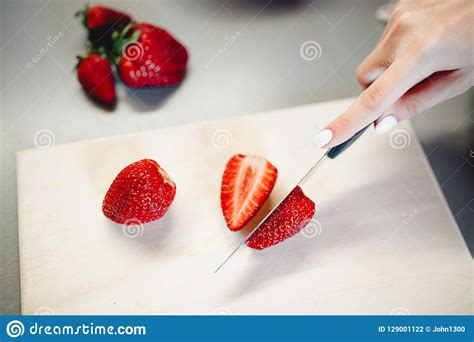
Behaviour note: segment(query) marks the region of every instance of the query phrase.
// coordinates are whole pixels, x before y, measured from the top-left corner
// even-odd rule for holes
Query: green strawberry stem
[[[76,55],[77,62],[75,66],[75,69],[77,69],[82,60],[86,58],[92,54],[96,54],[100,55],[110,61],[109,57],[106,52],[105,49],[101,48],[97,49],[98,48],[91,47],[90,49],[89,47],[87,54],[85,55]]]
[[[134,31],[130,34],[133,23],[129,23],[121,32],[116,31],[112,33],[112,38],[113,44],[111,54],[111,62],[118,65],[122,57],[123,51],[126,45],[131,44],[129,43],[136,42],[140,37],[141,33],[142,32],[138,30]]]
[[[135,23],[131,22],[120,31],[113,31],[111,35],[112,41],[112,47],[108,48],[101,44],[96,43],[88,39],[86,44],[88,48],[87,56],[95,52],[108,59],[112,64],[117,65],[119,64],[122,57],[123,51],[126,45],[137,41],[142,33],[138,30],[132,31],[133,24]],[[86,4],[83,9],[79,10],[75,13],[75,17],[82,17],[81,21],[83,25],[90,34],[90,30],[87,26],[87,15],[90,8],[90,4]],[[81,59],[86,58],[82,56],[78,56],[79,61],[76,65],[76,69],[79,64]]]
[[[83,9],[76,11],[75,15],[74,16],[79,18],[79,17],[83,19],[81,21],[83,25],[87,30],[87,14],[90,7],[89,3],[86,3],[86,4]]]

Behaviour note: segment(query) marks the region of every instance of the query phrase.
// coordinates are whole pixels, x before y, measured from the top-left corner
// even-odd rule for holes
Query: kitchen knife
[[[336,146],[331,148],[311,167],[295,186],[293,186],[286,196],[276,205],[273,208],[260,222],[247,236],[232,252],[219,266],[213,273],[217,273],[236,253],[252,236],[258,229],[268,218],[281,204],[292,192],[296,187],[300,186],[306,182],[314,173],[326,159],[334,159],[355,142],[366,130],[371,124],[370,124],[365,127],[359,131],[350,138],[344,142]]]

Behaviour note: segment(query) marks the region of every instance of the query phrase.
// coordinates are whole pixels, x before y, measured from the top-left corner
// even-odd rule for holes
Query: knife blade
[[[301,186],[310,178],[323,163],[327,159],[334,159],[338,156],[358,139],[366,130],[371,124],[369,124],[355,134],[350,138],[341,144],[331,148],[327,150],[321,158],[312,166],[309,169],[299,181],[296,185],[292,187],[290,191],[284,196],[282,200],[277,203],[272,209],[257,225],[245,238],[244,240],[240,242],[221,264],[217,268],[213,273],[217,273],[237,252],[253,235],[268,218],[281,204],[292,192],[296,187]]]

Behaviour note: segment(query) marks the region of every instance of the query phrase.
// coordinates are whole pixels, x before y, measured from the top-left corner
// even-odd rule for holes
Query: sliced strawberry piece
[[[247,242],[247,245],[252,248],[261,250],[277,244],[291,237],[302,230],[311,220],[315,212],[315,203],[304,194],[301,188],[298,185],[290,194],[267,219],[263,223],[251,237]]]
[[[236,231],[242,229],[252,218],[267,199],[275,184],[277,177],[277,169],[269,162],[265,158],[258,156],[248,156],[239,154],[232,157],[228,162],[222,179],[221,190],[221,205],[227,225],[231,230]]]
[[[103,201],[102,208],[103,214],[108,218],[117,223],[131,225],[141,224],[156,220],[162,217],[168,210],[175,196],[176,190],[176,185],[156,161],[149,159],[145,159],[136,162],[129,165],[118,174],[107,192]]]

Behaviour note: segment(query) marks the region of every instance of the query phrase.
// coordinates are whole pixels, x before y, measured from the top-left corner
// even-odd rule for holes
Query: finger
[[[390,32],[380,40],[376,47],[356,69],[356,78],[362,88],[366,88],[373,82],[386,70],[391,66],[399,54],[403,53],[403,48],[397,46],[393,42],[399,42],[401,38]],[[410,43],[405,39],[401,41],[406,45]]]
[[[461,94],[471,87],[474,81],[474,74],[473,69],[437,72],[413,87],[391,106],[385,112],[375,123],[375,130],[377,134],[382,134],[390,130],[400,121],[408,119],[448,99]]]
[[[418,65],[423,62],[419,52],[411,49],[407,49],[407,53],[399,56],[391,66],[359,96],[345,112],[328,125],[326,129],[323,131],[327,141],[324,147],[329,148],[337,145],[345,141],[354,135],[358,131],[377,119],[382,113],[409,89],[432,73],[428,68],[419,68]],[[315,141],[321,144],[322,142],[317,135]],[[329,134],[332,134],[328,140]],[[417,49],[421,48],[416,45]]]
[[[379,77],[384,71],[384,70],[390,66],[390,55],[391,47],[387,44],[385,40],[381,40],[375,48],[357,68],[356,71],[356,76],[357,80],[361,87],[365,89]]]
[[[394,7],[388,22],[376,46],[372,52],[359,66],[356,71],[357,80],[363,88],[368,87],[385,69],[389,68],[401,50],[406,48],[406,45],[411,43],[414,39],[416,35],[411,28],[402,22],[402,17],[413,8],[414,3],[398,2]]]
[[[375,47],[372,51],[356,69],[356,77],[362,88],[366,88],[382,74],[384,70],[388,68],[393,62],[392,57],[393,53],[396,48],[396,44],[399,40],[395,33],[396,31],[393,24],[393,17],[391,17],[380,38]]]
[[[364,90],[371,85],[370,84],[374,82],[384,72],[383,61],[385,59],[380,56],[369,56],[356,70],[356,77],[359,84]],[[367,59],[370,58],[370,60]]]

